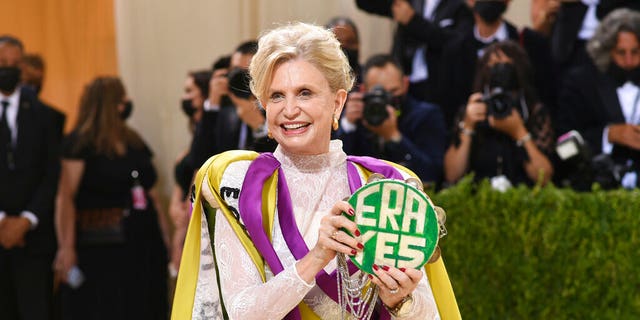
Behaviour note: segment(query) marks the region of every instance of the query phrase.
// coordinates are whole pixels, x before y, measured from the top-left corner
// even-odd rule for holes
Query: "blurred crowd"
[[[519,30],[503,17],[511,0],[355,0],[361,11],[390,18],[397,24],[390,50],[367,57],[359,57],[361,41],[356,24],[347,17],[334,17],[325,26],[334,32],[357,79],[333,134],[348,154],[381,158],[406,166],[434,189],[446,188],[471,173],[476,180],[489,179],[495,189],[503,191],[515,185],[555,184],[588,192],[596,182],[603,188],[637,188],[640,159],[640,0],[531,0],[531,26]],[[97,77],[85,86],[71,133],[63,134],[65,115],[38,99],[45,72],[45,62],[37,55],[26,54],[19,38],[0,36],[0,319],[166,319],[168,314],[168,277],[177,274],[191,210],[192,182],[196,171],[212,155],[236,148],[268,153],[277,147],[266,128],[264,109],[251,91],[247,68],[258,48],[255,40],[241,42],[232,52],[215,60],[210,67],[186,73],[180,106],[192,137],[189,147],[177,157],[168,214],[164,210],[156,189],[157,173],[152,163],[153,153],[139,133],[125,122],[134,108],[123,83],[118,77]]]

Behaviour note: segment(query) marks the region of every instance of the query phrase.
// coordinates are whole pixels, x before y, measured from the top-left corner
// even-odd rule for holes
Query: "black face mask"
[[[21,71],[18,67],[0,67],[0,90],[5,92],[9,92],[9,93],[13,92],[16,88],[20,79],[20,75]]]
[[[190,118],[195,114],[196,109],[193,105],[192,100],[188,99],[183,99],[181,102],[181,108],[184,113]]]
[[[519,81],[517,75],[517,71],[515,67],[512,63],[495,63],[489,71],[489,87],[493,89],[494,88],[499,87],[503,89],[503,91],[514,91],[519,89],[520,87]]]
[[[128,101],[124,102],[124,110],[120,113],[120,117],[124,120],[127,120],[130,116],[132,113],[133,108],[133,104],[131,101]]]
[[[506,10],[506,2],[502,1],[476,1],[474,7],[474,11],[478,13],[478,14],[485,22],[489,23],[493,23],[499,20],[502,15]]]
[[[640,66],[629,70],[622,68],[615,63],[611,62],[608,69],[608,74],[613,78],[615,82],[617,87],[621,86],[628,81],[630,81],[637,85],[640,84]]]

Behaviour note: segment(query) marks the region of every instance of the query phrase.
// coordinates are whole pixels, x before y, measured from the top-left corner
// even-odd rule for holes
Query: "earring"
[[[334,115],[333,120],[332,127],[334,131],[337,131],[339,127],[339,123],[337,117],[335,116]]]
[[[267,133],[267,137],[270,139],[273,139],[273,137],[272,133],[268,131]]]

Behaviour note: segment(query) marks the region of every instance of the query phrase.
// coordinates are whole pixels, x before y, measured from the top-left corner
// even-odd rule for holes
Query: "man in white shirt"
[[[568,74],[560,95],[559,106],[558,133],[563,134],[571,130],[577,130],[586,140],[593,154],[604,154],[609,155],[620,172],[616,182],[627,188],[638,187],[637,175],[640,163],[640,13],[627,9],[619,9],[614,11],[603,20],[586,47],[593,63],[576,69]]]

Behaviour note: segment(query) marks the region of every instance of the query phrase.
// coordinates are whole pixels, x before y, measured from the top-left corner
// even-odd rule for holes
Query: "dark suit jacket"
[[[209,157],[222,152],[230,150],[239,149],[240,132],[242,123],[236,112],[235,106],[231,104],[226,104],[221,106],[218,111],[210,111],[204,112],[202,118],[196,127],[190,149],[185,160],[186,170],[193,172],[199,168]],[[276,146],[275,141],[267,138],[254,139],[250,127],[248,130],[244,149],[260,152],[273,151]]]
[[[596,155],[602,153],[602,136],[604,128],[610,124],[625,123],[625,119],[618,99],[615,82],[607,75],[597,70],[593,63],[573,70],[568,74],[559,98],[558,128],[557,133],[561,135],[573,129],[579,131],[591,148],[592,154]],[[616,162],[623,163],[632,158],[637,165],[640,161],[640,152],[620,145],[614,145],[612,156]]]
[[[402,107],[401,114],[398,120],[398,127],[403,136],[399,143],[389,142],[380,147],[378,137],[359,123],[356,130],[348,133],[338,130],[338,138],[343,141],[343,147],[346,153],[352,155],[370,156],[387,160],[403,165],[412,170],[425,182],[439,182],[442,176],[443,160],[446,142],[443,116],[438,106],[408,97]]]
[[[8,166],[6,152],[0,155],[0,208],[10,215],[18,215],[25,210],[33,212],[37,217],[39,221],[37,228],[27,233],[26,238],[26,251],[31,252],[52,253],[55,249],[55,239],[53,229],[53,218],[54,202],[59,174],[59,147],[61,139],[61,120],[54,110],[45,106],[30,92],[22,89],[20,98],[17,119],[18,134],[14,151],[15,167],[12,171]]]
[[[439,77],[439,70],[437,66],[441,63],[442,50],[446,43],[454,36],[468,32],[474,24],[473,15],[464,0],[441,0],[434,12],[433,22],[423,18],[423,8],[414,8],[416,14],[406,26],[398,25],[394,37],[392,53],[397,60],[403,65],[405,75],[411,74],[413,58],[417,49],[422,46],[426,46],[425,57],[429,74],[427,81],[411,88],[411,94],[419,99],[432,102],[437,101],[437,84]],[[357,7],[367,12],[388,17],[392,17],[391,5],[394,0],[356,0]]]
[[[574,2],[562,2],[559,10],[556,19],[551,35],[551,53],[556,64],[561,65],[571,62],[575,51],[578,40],[578,34],[587,11],[588,7],[578,0]]]

